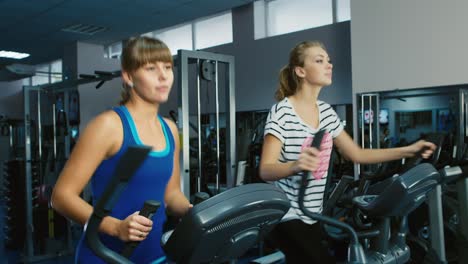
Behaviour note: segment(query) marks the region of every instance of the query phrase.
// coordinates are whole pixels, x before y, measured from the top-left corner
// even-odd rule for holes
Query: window
[[[22,81],[22,85],[25,86],[29,86],[33,85],[31,83],[31,77],[27,77],[29,78],[23,78]]]
[[[122,42],[120,41],[115,43],[114,43],[105,47],[105,54],[104,54],[106,58],[120,58],[122,50]]]
[[[255,39],[257,39],[279,35],[307,29],[326,25],[343,21],[350,20],[350,0],[265,0],[254,2],[254,29]],[[334,22],[333,11],[335,7],[336,13],[336,20]],[[334,3],[337,5],[333,8]]]
[[[59,82],[62,81],[62,60],[58,60],[53,62],[50,64],[50,69],[51,83]]]
[[[316,0],[312,1],[308,0],[277,0],[273,1],[268,1],[265,6],[266,12],[267,36],[274,36],[321,26],[333,23],[332,5],[332,1],[328,0]]]
[[[233,41],[232,18],[232,13],[228,12],[217,16],[197,21],[194,24],[194,29],[195,49],[201,49],[219,45],[227,43],[231,43]]]
[[[337,19],[336,17],[337,22],[347,21],[351,19],[350,6],[350,0],[336,0],[337,8],[336,6],[337,12]]]
[[[38,85],[46,84],[50,83],[49,77],[50,69],[49,71],[50,67],[49,63],[44,65],[40,65],[36,66],[36,72],[35,76],[32,77],[32,84],[33,86]]]
[[[38,65],[35,66],[35,75],[29,78],[23,79],[23,85],[31,85],[33,86],[58,82],[62,81],[62,60],[57,60],[50,63]]]
[[[201,19],[185,24],[142,34],[142,36],[147,36],[156,38],[162,40],[169,48],[174,56],[179,49],[189,50],[202,49],[227,43],[231,43],[233,41],[232,18],[232,12],[227,12],[206,18]],[[212,33],[216,31],[216,35]]]
[[[265,1],[255,1],[253,6],[254,12],[254,39],[259,39],[267,37],[266,10],[265,5],[266,7],[266,5]]]
[[[159,39],[165,43],[170,49],[172,54],[177,54],[178,49],[193,50],[192,37],[192,24],[186,24],[179,26],[173,28],[156,31],[153,36]]]

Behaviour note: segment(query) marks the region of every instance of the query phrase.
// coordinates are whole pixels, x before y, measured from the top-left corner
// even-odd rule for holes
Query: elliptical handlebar
[[[359,241],[357,234],[351,226],[343,222],[337,220],[333,218],[316,213],[311,212],[307,209],[305,207],[304,201],[305,191],[307,184],[307,179],[310,174],[311,173],[307,171],[303,171],[302,174],[301,185],[299,191],[298,203],[301,210],[304,214],[310,218],[336,227],[344,230],[350,234],[350,244],[348,250],[348,263],[367,263],[365,254],[363,249]],[[316,133],[310,147],[314,147],[320,150],[320,147],[325,131],[321,130]]]
[[[441,175],[441,182],[446,183],[454,181],[461,177],[467,177],[468,175],[468,164],[459,164],[461,165],[448,166],[443,168],[439,170]]]
[[[135,172],[146,158],[152,147],[142,146],[130,146],[120,159],[118,164],[110,181],[102,195],[94,207],[93,212],[87,222],[85,230],[86,241],[94,253],[108,263],[122,264],[132,264],[132,262],[128,259],[108,248],[101,242],[98,233],[98,228],[104,217],[106,217],[111,211],[115,203],[122,192]]]

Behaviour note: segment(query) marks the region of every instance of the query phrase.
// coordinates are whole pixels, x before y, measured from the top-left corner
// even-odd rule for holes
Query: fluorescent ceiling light
[[[10,51],[1,50],[0,53],[0,57],[16,59],[22,59],[30,56],[30,54],[24,53],[22,53]]]

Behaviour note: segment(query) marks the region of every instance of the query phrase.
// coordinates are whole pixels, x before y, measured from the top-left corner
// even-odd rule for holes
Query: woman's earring
[[[133,82],[129,82],[128,85],[130,88],[133,88],[134,84],[133,86]]]

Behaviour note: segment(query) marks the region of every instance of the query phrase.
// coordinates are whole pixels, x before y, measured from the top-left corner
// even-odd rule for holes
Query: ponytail
[[[294,94],[298,86],[298,79],[295,74],[294,69],[292,69],[288,64],[281,69],[279,76],[279,86],[275,94],[275,100],[280,101],[286,97],[287,97]]]

